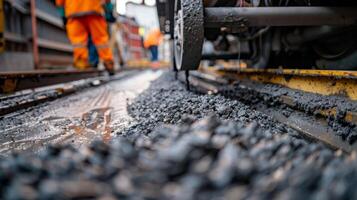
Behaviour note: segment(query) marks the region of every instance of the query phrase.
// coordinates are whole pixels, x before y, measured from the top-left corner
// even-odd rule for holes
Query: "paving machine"
[[[178,70],[197,70],[201,60],[230,59],[240,59],[245,61],[248,67],[257,69],[282,67],[287,68],[302,68],[309,69],[313,68],[324,69],[357,69],[357,2],[353,0],[157,0],[158,11],[161,29],[172,37],[175,63]]]

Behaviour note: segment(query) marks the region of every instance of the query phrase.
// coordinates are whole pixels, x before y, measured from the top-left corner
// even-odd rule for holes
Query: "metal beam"
[[[32,89],[40,87],[48,86],[57,84],[70,82],[83,79],[97,77],[103,74],[105,72],[98,70],[88,70],[84,71],[70,70],[39,70],[35,71],[25,72],[21,72],[11,73],[13,72],[5,73],[0,73],[0,94],[11,93],[17,91],[28,89]]]
[[[232,7],[219,7],[217,8],[205,8],[205,27],[210,28],[230,27],[249,26],[309,26],[332,25],[339,25],[344,26],[357,24],[357,7],[252,7],[248,8]]]
[[[64,25],[61,19],[45,12],[39,9],[36,9],[36,14],[37,18],[47,22],[48,23],[57,27],[61,29],[63,29]]]
[[[43,48],[56,50],[60,50],[60,51],[72,53],[73,51],[73,46],[69,44],[61,42],[53,41],[54,40],[49,40],[41,38],[37,38],[37,42],[38,46]]]
[[[0,53],[4,52],[5,50],[5,28],[4,11],[3,7],[4,5],[4,1],[2,0],[0,0]]]
[[[223,70],[213,71],[213,73],[223,76],[230,76],[235,79],[245,80],[244,79],[265,83],[278,84],[293,89],[328,96],[342,96],[348,99],[355,101],[357,100],[357,72],[353,71],[322,70],[289,69],[280,70],[282,69],[238,69],[240,70],[232,69],[233,70],[225,69]],[[208,72],[208,69],[204,70]]]
[[[201,59],[204,60],[228,60],[237,59],[239,58],[243,60],[250,59],[251,57],[251,55],[247,53],[240,53],[242,54],[236,53],[222,53],[220,54],[203,54]]]
[[[36,2],[35,0],[31,0],[30,2],[31,14],[31,20],[32,38],[32,46],[34,62],[35,69],[38,69],[39,67],[39,57],[38,40],[37,24],[36,11]]]

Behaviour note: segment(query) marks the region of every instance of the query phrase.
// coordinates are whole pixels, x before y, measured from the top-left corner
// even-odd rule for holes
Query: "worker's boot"
[[[123,68],[124,68],[125,64],[125,62],[121,60],[119,63],[120,67]]]
[[[90,68],[90,64],[86,61],[82,60],[78,60],[74,61],[74,67],[77,69],[81,70],[85,70]]]
[[[112,61],[105,61],[104,64],[105,68],[108,72],[110,76],[111,76],[115,75],[114,62]]]
[[[151,63],[151,68],[155,69],[159,69],[161,65],[159,61],[155,61]]]

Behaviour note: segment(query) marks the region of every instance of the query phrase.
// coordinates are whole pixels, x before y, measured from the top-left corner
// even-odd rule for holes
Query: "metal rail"
[[[231,69],[216,70],[204,69],[204,72],[232,78],[233,79],[242,79],[240,80],[248,79],[254,81],[265,83],[269,83],[281,85],[293,89],[301,90],[301,91],[324,95],[334,95],[346,97],[351,100],[357,100],[357,72],[353,71],[322,70],[309,70],[287,69],[282,70],[278,69]]]
[[[228,77],[233,80],[249,80],[261,83],[268,83],[281,85],[292,89],[328,96],[340,96],[348,100],[357,101],[357,71],[318,70],[290,69],[279,70],[281,69],[249,69],[231,70],[227,69],[223,70],[212,70],[204,69],[205,73],[213,74],[220,77]],[[339,112],[337,108],[333,108],[325,109],[321,108],[314,111],[321,116],[337,118]],[[357,111],[347,111],[343,119],[347,122],[357,125]],[[281,96],[280,101],[289,106],[294,106],[295,104],[294,100],[288,96]]]
[[[83,71],[71,70],[37,70],[39,71],[18,72],[12,73],[14,72],[8,72],[0,73],[0,94],[5,94],[27,89],[32,89],[40,87],[54,85],[56,84],[70,82],[78,80],[96,77],[103,75],[104,71],[98,70],[87,70]]]
[[[92,78],[90,76],[94,75],[97,71],[100,75],[102,71],[98,71],[92,70],[92,72],[88,72],[84,73],[79,71],[65,71],[61,73],[61,76],[71,75],[79,77],[79,76],[89,77],[79,80],[81,81],[72,81],[68,83],[62,83],[51,86],[40,88],[32,88],[35,90],[27,90],[18,92],[10,95],[6,95],[0,96],[0,118],[1,118],[10,113],[30,108],[41,104],[47,102],[75,93],[84,89],[89,88],[100,86],[106,83],[113,81],[121,80],[136,75],[138,71],[136,70],[126,70],[113,76],[96,76]],[[39,78],[32,72],[26,72],[24,73],[20,73],[14,74],[12,73],[0,74],[0,78],[17,78],[23,76],[29,78]],[[40,77],[47,76],[53,76],[54,74],[50,71],[43,71]],[[58,74],[54,75],[57,76]]]
[[[245,69],[239,70],[209,70],[205,69],[195,73],[191,73],[190,81],[197,91],[205,92],[220,93],[231,98],[237,98],[246,102],[251,102],[250,96],[246,97],[243,95],[235,95],[231,93],[226,93],[226,89],[230,90],[231,83],[239,81],[240,90],[245,90],[250,93],[260,96],[270,96],[282,105],[285,105],[295,111],[288,116],[284,115],[282,107],[278,106],[270,106],[271,99],[267,100],[266,107],[262,106],[263,102],[259,102],[256,109],[270,116],[279,122],[287,126],[296,130],[303,135],[314,140],[320,141],[335,149],[340,149],[349,153],[357,150],[357,143],[354,139],[350,140],[344,139],[340,136],[331,128],[330,128],[326,119],[337,119],[357,126],[357,112],[352,110],[346,111],[342,119],[338,108],[334,107],[328,108],[316,107],[313,113],[306,112],[301,106],[297,106],[297,97],[293,97],[286,94],[276,96],[271,94],[262,87],[266,83],[264,77],[280,76],[285,75],[284,81],[288,81],[297,77],[308,77],[313,78],[316,82],[327,79],[331,79],[331,83],[324,82],[326,88],[333,86],[336,81],[345,79],[353,82],[354,85],[357,86],[357,72],[337,71],[309,70],[275,70],[271,69],[267,70]],[[301,81],[299,85],[303,88],[311,84],[311,81]],[[344,98],[340,99],[345,103],[352,102]],[[260,74],[259,78],[256,77],[256,74]],[[226,84],[221,80],[226,79]]]
[[[205,8],[205,27],[211,28],[248,26],[307,26],[330,25],[344,26],[357,24],[357,15],[356,8],[350,7],[251,7],[247,8],[231,7],[221,7],[217,8]]]

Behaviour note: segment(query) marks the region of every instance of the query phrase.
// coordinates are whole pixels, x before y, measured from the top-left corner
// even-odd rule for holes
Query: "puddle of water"
[[[111,132],[112,128],[110,127],[112,119],[111,115],[113,110],[113,108],[102,108],[98,109],[95,109],[83,114],[79,123],[71,125],[68,127],[69,131],[73,131],[75,135],[80,136],[86,136],[88,132],[101,133],[102,133],[103,137],[102,137],[104,141],[109,142],[111,139]]]
[[[113,138],[113,132],[119,131],[133,121],[127,111],[127,103],[135,98],[142,92],[150,86],[151,81],[156,79],[161,75],[161,71],[144,71],[136,75],[126,79],[117,81],[73,95],[63,99],[59,99],[42,108],[26,112],[22,115],[12,115],[15,117],[8,122],[14,124],[7,130],[0,130],[0,154],[8,153],[12,151],[38,151],[48,144],[61,143],[70,143],[77,147],[99,139],[109,143]],[[17,124],[14,122],[21,121]]]

